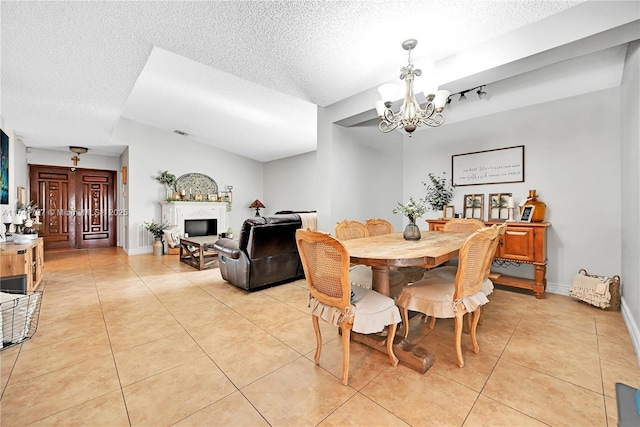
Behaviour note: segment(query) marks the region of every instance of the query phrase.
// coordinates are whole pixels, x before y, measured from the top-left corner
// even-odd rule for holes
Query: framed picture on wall
[[[532,206],[528,205],[523,208],[520,219],[520,222],[531,222],[533,213],[535,206]]]
[[[443,215],[444,219],[451,219],[455,217],[455,206],[453,205],[445,205],[443,211]]]

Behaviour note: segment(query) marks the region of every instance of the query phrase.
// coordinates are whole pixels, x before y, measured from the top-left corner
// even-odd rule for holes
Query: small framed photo
[[[523,208],[520,219],[520,222],[531,222],[535,206],[528,205]]]
[[[446,205],[445,207],[444,205],[443,215],[444,219],[451,219],[455,217],[455,206],[453,205]]]
[[[208,200],[212,202],[216,202],[218,199],[218,198],[217,194],[208,194]]]

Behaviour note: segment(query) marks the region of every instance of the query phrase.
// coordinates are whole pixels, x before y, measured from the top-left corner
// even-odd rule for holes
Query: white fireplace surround
[[[177,226],[179,229],[180,236],[184,236],[184,224],[185,220],[209,219],[217,219],[217,225],[218,233],[226,231],[228,227],[229,222],[226,202],[160,202],[162,209],[162,222]]]

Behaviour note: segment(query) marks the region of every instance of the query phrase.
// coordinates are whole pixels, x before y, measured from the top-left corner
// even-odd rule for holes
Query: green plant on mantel
[[[177,179],[175,175],[170,173],[167,171],[163,171],[159,176],[155,178],[158,181],[166,186],[167,188],[173,190],[171,191],[176,191],[176,187]]]

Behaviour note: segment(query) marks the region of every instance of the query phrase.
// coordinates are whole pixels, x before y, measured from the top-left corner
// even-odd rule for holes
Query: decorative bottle
[[[521,214],[523,209],[526,206],[533,206],[534,208],[532,218],[532,222],[543,222],[545,218],[546,208],[546,204],[537,198],[536,190],[529,190],[529,195],[525,203],[521,206],[520,210]]]

